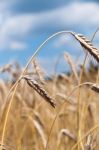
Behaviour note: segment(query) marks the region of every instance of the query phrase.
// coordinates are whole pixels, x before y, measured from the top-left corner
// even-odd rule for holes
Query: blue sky
[[[25,65],[28,60],[38,46],[49,36],[56,32],[63,30],[70,30],[79,33],[81,33],[90,38],[95,30],[99,27],[99,5],[98,1],[82,0],[0,0],[0,65],[15,61],[18,61],[20,64]],[[72,55],[75,60],[78,56],[82,56],[83,54],[82,50],[80,46],[71,36],[67,35],[61,35],[51,40],[40,52],[38,56],[40,64],[44,66],[47,71],[52,72],[55,63],[60,54],[61,54],[65,51],[67,51]],[[66,64],[62,58],[59,66],[59,70],[65,71],[66,69]],[[98,47],[99,39],[99,34],[97,34],[94,44]]]

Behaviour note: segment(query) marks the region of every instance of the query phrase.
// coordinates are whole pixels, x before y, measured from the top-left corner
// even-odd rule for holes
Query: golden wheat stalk
[[[21,77],[26,80],[29,86],[31,87],[40,95],[53,107],[55,108],[56,104],[54,99],[53,101],[53,98],[48,95],[48,94],[43,87],[40,87],[42,86],[38,84],[37,81],[34,80],[28,77],[24,76],[25,77]]]
[[[33,123],[35,127],[40,135],[41,136],[44,147],[45,149],[46,145],[46,141],[47,143],[45,132],[44,132],[42,127],[37,120],[35,120],[31,118],[31,120]]]
[[[42,140],[44,148],[45,148],[46,144],[46,136],[45,132],[40,123],[37,119],[33,119],[30,115],[25,116],[29,118],[28,119],[32,122],[30,123],[34,123],[32,124],[34,125]]]
[[[41,69],[41,68],[36,60],[37,59],[33,59],[33,63],[36,73],[39,78],[41,83],[44,84],[45,84],[44,77],[44,73]]]
[[[75,77],[77,81],[79,81],[77,72],[75,64],[72,59],[69,53],[65,52],[64,53],[64,57],[66,61],[67,59],[69,66],[70,64],[71,69],[74,74]]]
[[[67,95],[59,93],[58,93],[55,95],[61,98],[61,100],[65,100],[66,101],[70,104],[72,105],[76,105],[77,103],[71,96],[69,99],[65,99],[67,98]]]

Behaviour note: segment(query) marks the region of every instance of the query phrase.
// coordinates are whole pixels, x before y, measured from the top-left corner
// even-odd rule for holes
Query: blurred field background
[[[62,73],[59,75],[55,75],[49,78],[44,78],[42,69],[39,65],[35,60],[33,65],[33,63],[27,72],[26,72],[25,76],[27,75],[38,82],[48,93],[56,102],[56,107],[54,108],[45,101],[34,89],[29,86],[25,80],[20,81],[16,92],[13,98],[13,100],[8,117],[3,143],[5,149],[32,150],[30,149],[37,150],[49,149],[51,150],[56,149],[63,150],[72,149],[73,145],[77,143],[78,125],[78,115],[77,102],[78,96],[80,99],[80,127],[81,137],[83,137],[90,129],[98,124],[99,120],[98,116],[99,112],[98,106],[99,108],[98,96],[99,94],[97,92],[93,91],[87,86],[82,86],[80,89],[80,96],[78,88],[71,94],[70,94],[77,85],[77,79],[73,71],[68,73],[69,74]],[[8,100],[6,98],[10,89],[16,81],[20,74],[22,70],[18,64],[14,64],[12,65],[8,65],[1,69],[1,73],[7,72],[11,78],[6,81],[1,79],[0,82],[0,126],[1,142],[2,140],[2,132],[4,128],[5,117],[7,113],[12,94],[10,93]],[[83,146],[78,148],[87,150],[89,148],[98,150],[99,144],[98,127],[96,130],[86,136],[82,142]],[[91,63],[89,69],[83,69],[82,83],[89,82],[96,83],[97,77],[98,68]],[[82,70],[82,68],[80,65],[80,69],[76,76],[78,76]],[[52,124],[55,119],[54,125]],[[56,117],[57,114],[57,119]]]
[[[99,101],[99,52],[98,50],[99,44],[98,39],[99,41],[99,1],[81,0],[77,1],[53,0],[47,1],[49,0],[13,0],[5,1],[0,0],[0,5],[0,150],[99,150]],[[44,46],[40,47],[39,46],[50,36],[59,31],[70,31],[82,34],[90,40],[93,44],[92,46],[88,41],[84,44],[91,47],[86,50],[82,46],[82,41],[77,40],[69,34],[65,33],[56,36],[47,42]],[[40,48],[37,54],[35,56],[35,51],[38,47]],[[33,57],[30,63],[29,58]],[[90,48],[92,52],[90,56]],[[94,49],[94,47],[98,48]]]

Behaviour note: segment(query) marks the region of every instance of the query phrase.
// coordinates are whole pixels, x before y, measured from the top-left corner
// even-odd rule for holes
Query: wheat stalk
[[[42,70],[41,69],[41,68],[36,60],[37,59],[33,59],[33,63],[36,73],[39,78],[41,83],[44,84],[45,84],[44,78],[44,74]]]
[[[46,143],[46,135],[42,126],[38,119],[34,119],[29,115],[24,116],[29,118],[28,119],[32,122],[30,123],[34,123],[33,124],[41,137],[43,144],[43,145],[45,149]]]
[[[79,81],[78,76],[76,69],[76,67],[70,55],[68,54],[70,53],[64,52],[64,57],[66,61],[67,59],[69,66],[70,64],[71,69],[74,74],[75,78],[76,78],[77,82]]]

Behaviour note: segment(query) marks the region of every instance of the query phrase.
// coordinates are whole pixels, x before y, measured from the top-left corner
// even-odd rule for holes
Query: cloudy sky
[[[84,34],[87,37],[91,38],[91,37],[94,32],[99,26],[99,5],[98,1],[86,0],[0,0],[0,65],[2,65],[15,60],[19,62],[20,64],[25,65],[29,58],[34,52],[37,47],[48,37],[54,33],[63,30],[70,30],[75,32]],[[82,50],[79,44],[69,35],[62,35],[55,38],[48,42],[48,44],[40,51],[38,56],[41,63],[43,64],[50,72],[57,59],[64,51],[68,51],[72,55],[75,60],[77,57],[82,55]],[[59,68],[59,69],[64,70],[66,69],[66,63],[65,65],[62,58],[61,60]],[[98,47],[99,39],[99,34],[98,33],[95,39],[94,42]]]

